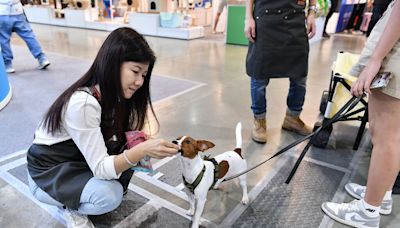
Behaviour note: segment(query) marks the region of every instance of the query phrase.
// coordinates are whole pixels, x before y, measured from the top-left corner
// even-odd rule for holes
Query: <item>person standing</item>
[[[227,5],[227,0],[220,0],[218,6],[217,13],[215,17],[214,24],[213,28],[212,33],[217,33],[217,31],[216,31],[219,20],[222,13],[225,7],[226,9]]]
[[[372,14],[370,22],[368,26],[368,30],[367,30],[366,34],[367,38],[370,34],[373,28],[378,21],[386,10],[388,6],[392,0],[374,0],[373,3]]]
[[[46,56],[43,52],[39,43],[36,38],[28,21],[24,13],[22,4],[21,4],[20,0],[0,0],[0,40],[1,50],[3,57],[7,73],[14,73],[15,71],[12,64],[13,56],[10,44],[10,40],[12,32],[16,32],[26,43],[29,49],[32,54],[38,61],[38,65],[37,69],[43,69],[47,68],[50,64]]]
[[[329,20],[333,14],[337,9],[338,5],[338,1],[340,0],[330,0],[330,8],[325,20],[323,31],[323,35],[322,36],[326,38],[328,38],[331,36],[326,32],[326,28]]]
[[[400,72],[400,0],[394,0],[389,6],[370,34],[357,64],[352,70],[352,75],[359,75],[357,80],[353,85],[351,89],[352,95],[359,97],[368,94],[368,105],[369,127],[373,146],[368,174],[367,186],[365,187],[353,183],[346,185],[346,189],[351,195],[360,200],[355,200],[349,203],[342,203],[326,202],[321,205],[323,211],[331,218],[341,223],[354,227],[364,227],[377,228],[380,224],[380,214],[389,215],[392,211],[392,188],[394,185],[396,177],[400,170],[400,153],[399,149],[400,135],[400,124],[398,120],[400,113],[400,82],[399,78]],[[386,88],[370,90],[370,85],[378,72],[390,72],[394,75]]]
[[[287,99],[287,106],[288,106],[282,128],[302,135],[306,135],[312,132],[312,129],[303,122],[299,117],[304,103],[306,88],[306,81],[308,70],[308,61],[309,45],[308,40],[314,36],[316,31],[315,19],[316,7],[316,0],[309,0],[308,12],[305,24],[305,14],[306,0],[282,0],[278,1],[270,0],[247,0],[246,7],[245,34],[250,42],[246,59],[246,73],[251,79],[251,95],[252,103],[251,107],[254,117],[254,121],[252,133],[252,138],[255,142],[262,143],[267,143],[267,137],[266,110],[267,106],[266,95],[266,88],[271,78],[289,78],[290,82],[289,93]]]

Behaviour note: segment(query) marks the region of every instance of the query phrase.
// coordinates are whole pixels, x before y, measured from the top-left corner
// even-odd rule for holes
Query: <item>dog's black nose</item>
[[[171,142],[178,145],[178,142],[175,140],[174,140]]]

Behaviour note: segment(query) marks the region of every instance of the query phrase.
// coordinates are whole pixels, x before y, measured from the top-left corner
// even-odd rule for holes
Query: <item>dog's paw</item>
[[[248,196],[244,196],[241,201],[242,204],[247,205],[249,201],[249,200]]]

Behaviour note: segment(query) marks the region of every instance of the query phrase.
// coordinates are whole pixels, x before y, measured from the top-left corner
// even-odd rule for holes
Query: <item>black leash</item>
[[[299,139],[280,150],[269,158],[262,162],[247,170],[229,178],[226,179],[222,182],[226,181],[231,180],[248,172],[258,167],[274,158],[279,155],[285,152],[304,141],[311,138],[315,135],[317,134],[323,129],[332,124],[338,120],[349,111],[353,109],[358,103],[362,98],[362,97],[357,98],[353,96],[335,115],[316,130],[310,134],[304,137]],[[306,146],[303,150],[300,156],[296,162],[289,176],[285,182],[285,183],[289,184],[297,169],[311,145],[311,141],[310,139]]]

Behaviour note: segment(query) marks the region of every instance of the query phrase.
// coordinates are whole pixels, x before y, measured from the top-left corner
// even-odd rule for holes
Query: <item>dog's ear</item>
[[[197,140],[197,148],[198,150],[203,152],[204,151],[210,148],[212,148],[216,145],[215,144],[209,141],[205,140]]]

